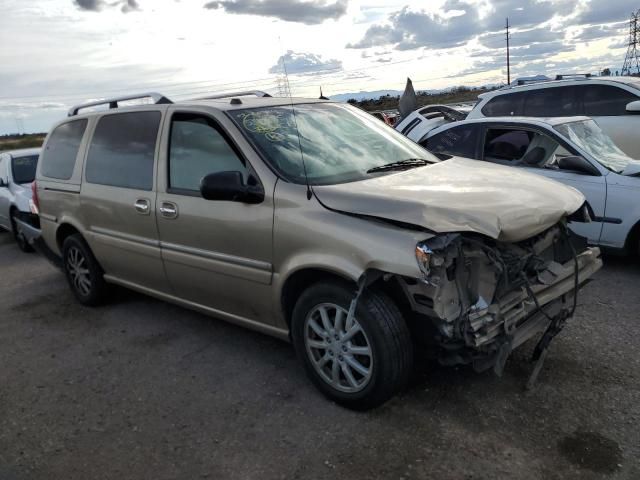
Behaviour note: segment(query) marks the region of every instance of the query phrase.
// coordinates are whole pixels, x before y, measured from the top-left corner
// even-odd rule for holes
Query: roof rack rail
[[[253,90],[249,91],[242,91],[222,93],[213,95],[209,95],[205,97],[200,97],[193,100],[206,100],[221,99],[235,97],[246,96],[267,97],[271,97],[271,95],[263,91],[257,90]]]
[[[561,80],[569,78],[574,78],[578,77],[585,78],[591,78],[593,74],[589,73],[576,73],[574,74],[562,74],[556,75],[555,79],[557,80]]]
[[[518,79],[516,85],[519,86],[536,83],[546,82],[551,81],[547,78],[545,79]]]
[[[169,104],[174,103],[166,97],[156,92],[150,92],[141,94],[119,97],[76,105],[71,108],[68,113],[69,117],[77,115],[80,110],[102,105],[109,105],[109,109],[119,108],[118,102],[148,98],[152,99],[154,104]]]

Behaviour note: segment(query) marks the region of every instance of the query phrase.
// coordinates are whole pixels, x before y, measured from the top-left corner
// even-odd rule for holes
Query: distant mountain
[[[336,101],[345,102],[350,99],[354,99],[358,101],[369,99],[376,99],[382,96],[398,96],[402,94],[402,91],[396,90],[379,90],[377,91],[370,91],[368,92],[362,91],[355,93],[345,93],[333,95],[330,96],[331,99]]]
[[[331,100],[345,102],[350,99],[354,99],[357,101],[376,99],[388,95],[392,97],[399,97],[404,92],[401,90],[379,90],[377,91],[364,91],[348,93],[335,94],[330,96]],[[453,86],[441,89],[416,90],[417,95],[423,93],[434,95],[451,92],[461,86]],[[486,88],[490,89],[497,88],[501,85],[493,84],[480,87],[464,87],[467,88],[472,88],[479,89]]]

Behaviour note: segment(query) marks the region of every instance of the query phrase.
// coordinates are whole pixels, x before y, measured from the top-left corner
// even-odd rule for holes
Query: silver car
[[[414,349],[426,350],[445,364],[470,364],[479,370],[493,368],[500,373],[511,351],[533,336],[541,336],[540,354],[574,311],[579,287],[601,267],[598,249],[574,246],[565,227],[569,218],[586,220],[582,193],[553,181],[505,167],[461,159],[444,162],[373,117],[349,105],[316,100],[271,98],[236,95],[174,103],[153,93],[154,104],[120,108],[120,99],[108,100],[109,110],[81,113],[92,104],[72,108],[69,118],[55,126],[48,136],[38,169],[36,189],[44,242],[60,260],[72,291],[81,303],[92,306],[107,299],[110,283],[122,286],[293,342],[312,382],[328,397],[351,408],[369,408],[384,402],[401,389],[410,375]]]
[[[32,190],[31,185],[35,178],[40,149],[23,149],[0,153],[0,227],[13,233],[16,241],[21,250],[28,252],[32,251],[32,247],[28,243],[22,231],[19,220],[32,224],[38,221],[32,210]]]

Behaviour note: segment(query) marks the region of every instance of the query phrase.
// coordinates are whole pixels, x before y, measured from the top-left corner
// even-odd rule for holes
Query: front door
[[[89,146],[80,197],[82,220],[87,227],[87,239],[93,252],[106,274],[126,283],[164,293],[170,293],[162,262],[155,214],[156,194],[154,183],[155,157],[159,129],[162,115],[159,110],[104,115],[99,118]]]
[[[156,202],[157,218],[163,259],[168,278],[175,293],[180,298],[225,314],[263,323],[273,323],[271,290],[272,270],[273,185],[262,184],[265,191],[264,201],[256,205],[232,201],[212,201],[201,198],[200,184],[203,177],[212,173],[236,171],[241,173],[245,183],[256,184],[261,182],[252,166],[230,138],[220,121],[206,114],[175,111],[165,126],[165,133],[168,139],[165,160],[159,174],[159,190]]]
[[[569,171],[563,171],[554,166],[556,157],[564,155],[574,155],[578,152],[569,152],[554,138],[542,131],[525,128],[518,126],[499,126],[486,128],[483,151],[483,159],[494,162],[523,168],[533,173],[548,177],[561,183],[575,188],[582,193],[593,210],[595,216],[601,218],[605,217],[606,192],[605,176],[595,176]],[[599,244],[602,227],[602,221],[593,221],[589,223],[574,222],[569,226],[576,234],[586,237],[590,243]]]

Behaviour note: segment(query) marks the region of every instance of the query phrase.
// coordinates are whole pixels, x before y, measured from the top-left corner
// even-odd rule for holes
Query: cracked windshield
[[[286,106],[235,111],[230,114],[243,131],[257,147],[271,165],[290,180],[299,183],[305,183],[305,168],[310,183],[319,185],[351,182],[371,177],[373,173],[366,173],[370,169],[398,161],[413,159],[424,159],[434,162],[438,161],[431,154],[370,115],[359,112],[352,107],[339,105],[326,105],[318,103]]]

